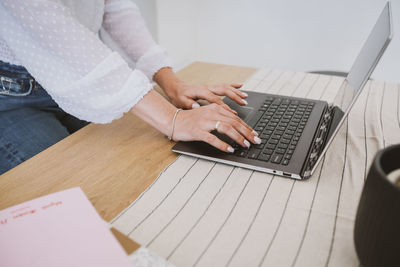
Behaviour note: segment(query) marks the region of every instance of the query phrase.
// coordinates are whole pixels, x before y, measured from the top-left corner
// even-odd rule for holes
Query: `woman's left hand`
[[[205,100],[211,103],[215,103],[220,105],[227,110],[237,115],[237,112],[233,110],[223,102],[220,96],[225,96],[230,98],[241,106],[247,105],[247,101],[245,99],[247,94],[239,90],[243,85],[235,83],[229,84],[223,84],[211,86],[209,85],[188,85],[177,77],[171,68],[166,67],[159,70],[155,75],[153,79],[161,86],[171,101],[173,105],[179,108],[190,109],[197,108],[201,106],[195,101],[200,100]]]
[[[239,90],[242,86],[241,84],[237,84],[235,83],[231,84],[209,85],[189,85],[182,83],[175,86],[174,90],[168,91],[168,96],[170,97],[171,101],[176,107],[189,109],[201,107],[196,101],[199,100],[205,100],[211,103],[215,103],[220,105],[227,110],[232,112],[236,114],[232,109],[223,102],[220,96],[225,96],[230,98],[238,104],[243,106],[247,104],[246,98],[247,94]]]

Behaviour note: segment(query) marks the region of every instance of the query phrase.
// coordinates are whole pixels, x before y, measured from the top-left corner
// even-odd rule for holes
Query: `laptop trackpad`
[[[239,107],[235,107],[234,110],[238,112],[238,116],[244,121],[246,121],[253,110],[254,109],[250,107],[246,107],[238,106]]]

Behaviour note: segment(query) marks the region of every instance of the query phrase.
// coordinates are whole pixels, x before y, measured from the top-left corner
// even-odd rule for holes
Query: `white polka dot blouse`
[[[134,106],[152,87],[151,79],[160,68],[172,66],[166,51],[155,43],[148,31],[137,7],[132,1],[126,0],[0,0],[0,60],[18,65],[23,65],[46,90],[63,110],[81,119],[98,123],[107,123],[120,117]]]

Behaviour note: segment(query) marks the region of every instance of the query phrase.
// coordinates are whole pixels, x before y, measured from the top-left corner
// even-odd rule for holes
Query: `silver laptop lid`
[[[363,88],[384,52],[392,37],[392,28],[391,3],[387,2],[374,27],[356,59],[348,75],[335,98],[333,104],[341,109],[344,113],[344,114],[331,137],[327,140],[325,148],[320,155],[318,160],[312,169],[311,174],[314,172],[319,162],[341,126],[362,90]]]

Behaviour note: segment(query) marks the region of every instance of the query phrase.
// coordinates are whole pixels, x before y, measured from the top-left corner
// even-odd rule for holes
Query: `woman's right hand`
[[[234,151],[233,147],[209,132],[216,130],[221,133],[227,135],[237,143],[243,147],[250,147],[250,142],[258,145],[261,141],[255,131],[237,116],[217,104],[210,104],[196,109],[188,110],[183,110],[177,114],[173,138],[176,141],[203,141],[225,152],[233,153]],[[218,128],[216,129],[217,123],[219,120]]]

